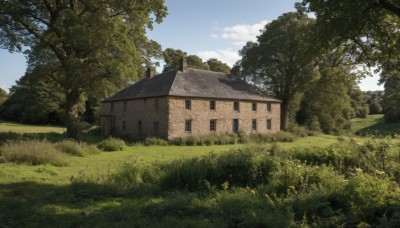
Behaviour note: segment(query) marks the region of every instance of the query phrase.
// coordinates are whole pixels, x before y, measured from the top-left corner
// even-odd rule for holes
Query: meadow
[[[259,143],[255,142],[204,146],[154,145],[146,146],[141,143],[127,143],[121,150],[106,152],[93,148],[101,143],[101,138],[92,137],[87,143],[79,143],[63,140],[63,128],[30,126],[0,122],[0,132],[18,132],[28,138],[39,135],[29,147],[32,152],[48,134],[52,140],[43,144],[61,152],[62,163],[32,164],[0,160],[0,225],[6,227],[104,227],[108,226],[125,227],[325,227],[341,226],[352,227],[384,226],[397,228],[400,224],[400,140],[391,138],[365,137],[351,135],[339,136],[319,134],[307,137],[298,137],[292,142]],[[379,129],[379,116],[371,116],[363,121],[355,119],[353,131],[358,132],[373,127]],[[6,147],[7,141],[0,149],[6,159],[5,147],[10,151],[15,147]]]

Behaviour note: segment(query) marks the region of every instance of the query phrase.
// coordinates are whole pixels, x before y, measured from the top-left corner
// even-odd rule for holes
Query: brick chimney
[[[186,59],[183,55],[179,61],[179,70],[181,71],[185,71],[187,68],[187,64]]]
[[[238,65],[234,66],[231,70],[231,75],[232,75],[238,78],[238,79],[242,79],[241,71],[240,66],[236,66]]]
[[[152,67],[148,67],[146,73],[146,78],[149,79],[150,79],[156,75],[156,69]]]

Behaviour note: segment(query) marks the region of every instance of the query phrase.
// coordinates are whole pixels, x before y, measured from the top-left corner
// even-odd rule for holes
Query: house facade
[[[277,133],[280,129],[280,100],[260,94],[255,88],[239,78],[239,75],[232,75],[215,72],[185,68],[181,65],[181,69],[156,75],[149,69],[145,78],[113,95],[102,102],[101,115],[101,129],[104,136],[112,135],[123,136],[135,139],[150,137],[157,137],[167,139],[172,139],[178,137],[199,136],[212,134],[237,133],[239,130],[247,134],[256,133]]]

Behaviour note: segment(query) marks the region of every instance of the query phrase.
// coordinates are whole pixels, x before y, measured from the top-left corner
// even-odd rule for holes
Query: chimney
[[[150,79],[156,75],[156,69],[152,67],[148,67],[146,73],[146,78],[149,79]]]
[[[231,75],[232,75],[239,79],[242,79],[241,71],[240,66],[236,66],[238,65],[234,66],[231,70]]]
[[[179,70],[181,71],[185,71],[187,67],[187,64],[186,59],[183,55],[179,61]]]

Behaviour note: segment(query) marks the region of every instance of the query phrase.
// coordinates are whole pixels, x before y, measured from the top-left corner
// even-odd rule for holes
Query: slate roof
[[[137,82],[118,92],[112,96],[107,98],[103,102],[144,98],[167,96],[173,96],[199,98],[213,98],[243,100],[265,101],[280,102],[280,100],[272,97],[261,94],[255,87],[236,77],[228,74],[210,71],[187,68],[186,70],[182,71],[175,70],[159,74],[151,78],[145,78]]]

